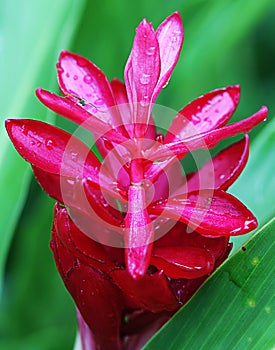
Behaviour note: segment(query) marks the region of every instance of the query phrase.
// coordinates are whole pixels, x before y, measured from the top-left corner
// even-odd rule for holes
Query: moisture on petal
[[[201,189],[216,189],[227,190],[230,185],[236,180],[241,173],[247,163],[249,152],[249,138],[247,134],[243,139],[229,146],[220,152],[206,163],[203,167],[189,177],[186,183],[176,190],[176,194],[193,191]]]
[[[150,214],[159,215],[181,221],[190,226],[191,228],[204,235],[213,237],[246,234],[257,227],[257,221],[253,214],[238,200],[228,193],[218,190],[200,190],[169,198],[167,201],[163,201],[149,207],[148,211]]]
[[[183,42],[184,35],[182,21],[179,13],[175,12],[161,23],[156,32],[156,36],[159,44],[161,67],[160,75],[158,82],[154,91],[153,101],[156,99],[160,91],[168,82],[171,76],[173,70],[178,60],[182,46]]]
[[[153,93],[159,78],[160,68],[160,56],[158,43],[155,32],[150,24],[145,20],[143,20],[138,27],[136,33],[132,50],[126,65],[125,72],[125,83],[129,102],[132,107],[132,123],[139,123],[141,127],[137,126],[135,131],[136,137],[143,137],[146,131],[146,126],[150,117],[152,98]]]
[[[145,205],[145,191],[142,185],[130,185],[128,193],[128,209],[124,224],[125,226],[125,256],[127,268],[134,279],[138,279],[146,273],[149,265],[152,246],[152,242],[154,235],[154,230]]]
[[[169,158],[176,156],[179,158],[183,158],[187,153],[197,149],[210,148],[215,147],[219,141],[224,139],[235,135],[241,133],[246,133],[252,130],[254,127],[267,118],[268,110],[264,105],[261,109],[250,117],[233,124],[227,125],[211,131],[197,135],[192,136],[182,140],[183,141],[168,143],[169,144],[158,145],[147,152],[146,151],[146,156],[150,158],[151,161],[164,159]]]
[[[165,143],[169,143],[178,140],[182,140],[193,135],[208,132],[224,125],[228,122],[235,110],[239,102],[240,90],[239,85],[235,85],[212,91],[194,100],[181,110],[176,116],[172,122],[165,139]]]

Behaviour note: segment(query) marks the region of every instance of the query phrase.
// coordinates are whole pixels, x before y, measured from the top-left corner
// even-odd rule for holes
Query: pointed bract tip
[[[66,50],[61,50],[59,57],[60,58],[65,56],[69,54],[70,54],[72,53]]]
[[[176,11],[173,13],[168,17],[167,16],[167,20],[174,18],[178,18],[176,19],[179,20],[182,24],[182,18],[179,11]]]
[[[239,103],[240,99],[240,85],[237,84],[235,85],[228,86],[227,90],[231,97],[234,102],[234,103],[236,107]]]
[[[148,22],[146,18],[144,18],[140,23],[136,29],[136,33],[137,32],[141,30],[147,29],[148,27],[152,30],[154,31],[153,27],[151,22]]]
[[[6,119],[5,122],[5,127],[10,138],[11,138],[11,134],[12,120],[10,119]]]
[[[11,119],[6,119],[5,121],[5,125],[6,127],[11,123]]]
[[[5,127],[9,136],[11,139],[11,140],[13,139],[12,132],[12,128],[17,125],[17,126],[21,126],[22,122],[21,124],[22,119],[6,119],[5,122]]]
[[[41,88],[37,88],[35,92],[37,97],[41,103],[45,104],[45,103],[49,101],[49,97],[50,99],[54,94],[52,92],[45,90]]]
[[[146,271],[141,265],[137,266],[136,264],[130,264],[132,265],[128,265],[128,271],[134,280],[138,280],[142,278],[146,273]]]
[[[37,97],[40,98],[40,97],[43,93],[43,89],[39,87],[39,89],[38,87],[35,91]]]
[[[23,125],[24,121],[25,120],[19,119],[9,119],[5,120],[5,127],[9,137],[14,145],[14,143],[15,140],[14,131],[17,127],[21,127]]]
[[[179,12],[180,11],[176,11],[166,18],[164,20],[160,25],[159,27],[161,27],[163,25],[168,23],[169,22],[173,22],[175,20],[177,23],[181,28],[181,29],[183,33],[183,25],[182,18]]]
[[[264,107],[263,105],[260,110],[264,115],[265,113],[267,117],[268,111],[268,107],[264,105]]]

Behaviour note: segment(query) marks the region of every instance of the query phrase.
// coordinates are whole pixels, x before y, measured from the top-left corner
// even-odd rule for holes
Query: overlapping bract
[[[179,161],[187,153],[196,149],[213,147],[222,139],[250,130],[267,117],[267,108],[263,107],[251,117],[234,124],[226,125],[238,105],[240,90],[238,86],[231,86],[213,91],[200,97],[185,107],[177,114],[165,136],[158,134],[152,116],[153,105],[160,91],[168,82],[181,50],[183,39],[183,29],[180,15],[175,13],[168,17],[155,32],[146,19],[138,26],[134,44],[125,68],[125,85],[115,78],[111,83],[97,66],[83,57],[66,51],[61,53],[58,63],[58,80],[64,98],[38,88],[37,97],[50,109],[91,131],[104,161],[100,163],[87,145],[65,131],[41,122],[29,120],[8,120],[6,126],[10,137],[21,156],[31,163],[36,178],[46,192],[60,203],[56,205],[51,245],[57,266],[67,288],[76,302],[83,344],[94,338],[98,349],[132,349],[140,347],[194,292],[214,269],[221,264],[228,255],[231,248],[229,236],[248,233],[258,225],[255,217],[242,203],[226,191],[241,173],[247,161],[249,149],[249,139],[247,135],[215,156],[196,172],[183,178]],[[85,349],[92,348],[91,342]]]

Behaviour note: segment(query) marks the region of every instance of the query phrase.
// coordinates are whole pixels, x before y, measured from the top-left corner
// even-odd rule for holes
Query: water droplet
[[[90,84],[92,81],[92,77],[90,75],[86,75],[86,77],[85,75],[83,79],[86,84]]]
[[[46,139],[46,148],[50,150],[52,150],[54,146],[54,141],[52,139],[48,139],[47,141]]]
[[[103,140],[104,144],[104,145],[108,150],[112,150],[113,149],[113,145],[112,144],[109,140],[104,138]]]
[[[170,80],[170,77],[164,85],[163,85],[162,89],[166,88]]]
[[[149,56],[152,56],[155,52],[156,47],[154,46],[152,46],[146,50],[146,54]]]
[[[156,142],[158,142],[162,144],[164,144],[164,135],[162,133],[158,133],[156,137]],[[154,161],[154,164],[158,164],[156,162],[158,161]]]
[[[225,175],[223,174],[222,173],[219,177],[221,180],[225,178]]]
[[[27,136],[28,134],[28,128],[27,130],[26,125],[23,125],[22,128],[22,133]]]
[[[59,74],[60,74],[64,73],[64,69],[63,68],[59,66],[58,68],[57,66],[57,70]]]
[[[193,121],[195,125],[199,123],[200,121],[201,123],[201,119],[198,115],[194,114],[193,116],[192,114],[192,121]]]
[[[70,75],[69,73],[68,73],[66,73],[66,77],[68,77],[69,79]]]
[[[74,75],[73,78],[74,80],[78,80],[78,76],[76,75]]]
[[[86,60],[82,58],[78,58],[77,61],[78,66],[81,67],[85,67],[87,64]]]
[[[255,222],[254,219],[250,219],[252,220],[246,220],[244,224],[244,229],[250,229],[251,228],[251,224],[252,226]]]
[[[94,101],[95,106],[96,105],[100,106],[104,104],[104,99],[102,98],[100,98]]]
[[[212,135],[208,135],[208,138],[209,142],[213,142],[214,140],[214,136]]]
[[[72,160],[75,160],[77,157],[78,153],[76,152],[72,152],[71,155]]]
[[[148,104],[148,96],[146,95],[144,96],[143,97],[143,98],[140,103],[142,105],[140,106],[146,107]]]
[[[149,84],[151,75],[149,74],[145,74],[144,72],[142,76],[140,79],[140,83],[143,85],[147,85]]]
[[[70,185],[74,185],[75,183],[75,181],[71,179],[67,179],[67,183]]]
[[[179,33],[176,31],[174,31],[172,36],[171,39],[170,45],[177,43],[179,39]]]

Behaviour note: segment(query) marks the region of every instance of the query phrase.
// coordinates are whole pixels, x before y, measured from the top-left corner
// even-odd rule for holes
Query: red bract
[[[14,145],[23,158],[31,163],[36,178],[47,193],[59,202],[55,207],[51,246],[59,272],[67,288],[76,302],[83,349],[139,349],[159,327],[179,308],[186,302],[209,275],[224,261],[231,249],[230,236],[244,234],[256,228],[257,222],[254,216],[241,202],[226,191],[241,173],[248,159],[249,139],[247,135],[215,156],[196,171],[184,177],[179,160],[190,151],[214,147],[220,140],[250,130],[267,117],[267,108],[263,107],[251,117],[234,124],[226,125],[238,105],[240,92],[239,86],[231,86],[213,91],[191,102],[177,114],[165,136],[158,132],[152,114],[153,105],[159,93],[169,80],[173,69],[178,59],[183,41],[183,29],[180,15],[175,13],[168,17],[155,32],[151,25],[144,19],[138,27],[132,50],[125,68],[125,84],[116,79],[110,82],[99,68],[83,57],[66,51],[62,52],[57,65],[59,84],[64,98],[38,88],[37,95],[41,102],[55,112],[82,126],[92,133],[104,162],[100,162],[91,150],[92,143],[87,145],[74,136],[46,123],[30,120],[7,120],[6,125],[8,133]]]

